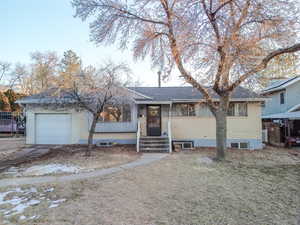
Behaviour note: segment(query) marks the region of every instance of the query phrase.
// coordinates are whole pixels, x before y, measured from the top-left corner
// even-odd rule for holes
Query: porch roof
[[[275,114],[265,115],[261,117],[264,119],[300,119],[300,111],[295,111],[297,112],[287,112]]]

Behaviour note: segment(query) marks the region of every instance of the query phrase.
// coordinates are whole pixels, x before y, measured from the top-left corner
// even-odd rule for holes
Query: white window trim
[[[232,142],[231,141],[230,146],[232,149],[231,145],[234,144],[238,144],[238,148],[232,148],[235,149],[250,149],[250,143],[249,142],[245,142],[241,141],[242,142]],[[247,144],[247,148],[241,148],[241,143],[246,143]]]
[[[173,111],[173,117],[194,117],[198,116],[196,114],[196,104],[194,103],[177,103],[173,105],[175,106],[174,107],[172,111]],[[176,105],[188,105],[187,110],[187,115],[177,115],[176,109]],[[190,115],[191,113],[190,109],[190,105],[193,105],[194,109],[194,115]]]
[[[286,92],[285,91],[281,91],[279,94],[279,104],[281,105],[285,105],[286,101]],[[283,93],[283,103],[281,103],[281,96]]]
[[[103,123],[107,124],[112,123],[131,123],[132,121],[132,111],[133,111],[131,106],[129,103],[128,105],[130,109],[130,121],[103,121],[103,118],[100,116],[98,119],[97,123]],[[123,115],[124,105],[121,105],[121,115]],[[102,121],[100,119],[101,117]]]
[[[234,115],[228,116],[229,117],[242,117],[240,118],[248,117],[248,103],[246,102],[236,103],[232,103],[231,101],[231,104],[234,104]],[[246,104],[246,106],[247,110],[246,115],[240,115],[239,110],[239,104]]]

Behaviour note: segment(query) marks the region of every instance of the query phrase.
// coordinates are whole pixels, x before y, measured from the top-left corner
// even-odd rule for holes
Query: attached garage
[[[71,144],[72,123],[71,118],[71,114],[47,113],[43,113],[39,114],[35,114],[35,144]]]

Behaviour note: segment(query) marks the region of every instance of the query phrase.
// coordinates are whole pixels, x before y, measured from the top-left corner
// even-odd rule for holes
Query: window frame
[[[248,103],[246,102],[230,102],[229,105],[227,112],[227,116],[230,117],[248,117]],[[241,115],[240,105],[242,105],[242,104],[246,106],[246,111],[245,115]],[[234,111],[230,111],[230,108],[233,104],[233,110]],[[230,113],[232,112],[232,114]]]
[[[108,105],[104,106],[104,110],[101,112],[99,117],[97,121],[97,123],[131,123],[132,121],[132,108],[130,104],[124,104],[122,105],[118,105],[116,106],[112,105]],[[121,107],[121,121],[106,121],[104,120],[105,118],[101,116],[101,113],[104,113],[107,107]],[[128,121],[124,121],[123,114],[124,116],[124,107],[127,107],[128,106],[129,111],[130,109],[130,118],[129,116],[130,120]]]
[[[285,92],[280,92],[279,97],[279,99],[280,105],[284,105],[285,103]]]
[[[173,109],[174,110],[173,113],[174,116],[183,117],[195,117],[196,115],[196,107],[195,109],[196,104],[194,103],[175,103]],[[181,110],[179,114],[177,111],[177,110],[179,106],[180,105],[186,105],[186,110],[187,108],[186,114],[184,113],[180,113],[182,112]]]

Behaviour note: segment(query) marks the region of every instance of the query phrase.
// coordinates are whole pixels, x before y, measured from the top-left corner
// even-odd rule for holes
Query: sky
[[[92,65],[96,66],[107,60],[112,60],[118,62],[127,62],[137,79],[141,81],[144,86],[157,86],[157,69],[152,69],[149,60],[141,61],[134,61],[130,50],[124,51],[117,50],[116,46],[97,46],[89,40],[89,23],[83,22],[78,18],[74,18],[75,10],[71,5],[70,0],[1,0],[0,7],[0,26],[1,30],[0,39],[0,61],[15,63],[30,63],[30,53],[36,51],[55,51],[61,56],[63,52],[70,49],[76,52],[82,58],[84,65]],[[174,74],[167,82],[163,82],[162,86],[173,86],[181,83]]]

